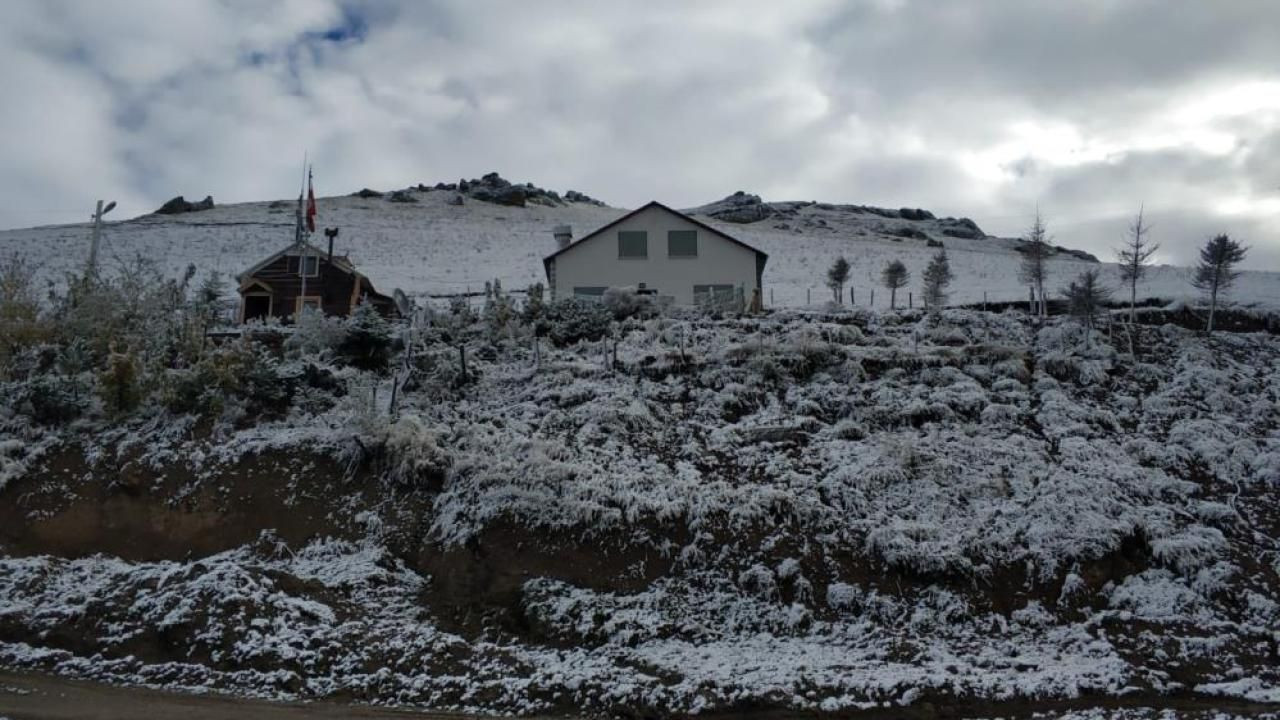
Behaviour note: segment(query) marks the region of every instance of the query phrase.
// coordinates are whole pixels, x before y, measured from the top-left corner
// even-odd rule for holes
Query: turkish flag
[[[308,193],[305,216],[306,226],[309,233],[314,233],[316,228],[315,222],[316,208],[314,192],[311,186],[310,177],[308,180]]]

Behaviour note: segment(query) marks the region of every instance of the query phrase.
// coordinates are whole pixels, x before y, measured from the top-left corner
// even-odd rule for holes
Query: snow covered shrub
[[[507,295],[503,293],[500,281],[496,279],[491,283],[485,282],[485,300],[482,313],[491,340],[495,340],[510,333],[510,326],[516,315],[515,302]]]
[[[738,383],[732,383],[724,387],[717,396],[721,418],[726,422],[733,423],[758,410],[763,404],[765,400],[765,394],[763,390]]]
[[[1019,422],[1020,412],[1016,406],[998,403],[993,403],[986,406],[981,412],[981,422],[985,425],[1005,427],[1013,427]]]
[[[857,441],[865,439],[868,434],[866,427],[861,423],[850,420],[844,420],[835,425],[831,433],[836,437],[844,440],[853,441]]]
[[[346,336],[347,330],[343,319],[335,316],[327,316],[321,312],[309,311],[303,313],[296,319],[293,332],[285,341],[285,349],[291,356],[298,357],[315,355],[322,356],[330,356],[336,353]]]
[[[780,597],[779,589],[773,572],[763,565],[756,564],[740,573],[738,577],[738,585],[752,595],[768,601],[778,601]]]
[[[86,383],[77,376],[46,374],[38,375],[23,383],[15,384],[9,392],[9,400],[15,408],[41,425],[55,426],[67,423],[81,416],[89,404],[89,389]]]
[[[0,263],[0,380],[8,376],[8,367],[13,357],[24,349],[42,343],[53,333],[41,316],[39,296],[35,280],[35,268],[22,257],[15,254]]]
[[[546,309],[546,317],[548,325],[547,336],[554,345],[562,347],[584,340],[595,341],[602,339],[610,331],[612,318],[609,310],[599,303],[587,301],[576,298],[565,298],[548,305]]]
[[[99,394],[107,411],[117,416],[131,413],[140,403],[143,395],[141,387],[139,362],[136,354],[127,349],[123,351],[112,351],[107,359],[106,366],[98,377]]]
[[[411,488],[426,484],[439,485],[443,480],[451,464],[451,458],[438,446],[438,434],[428,429],[418,417],[404,416],[390,426],[383,441],[385,454],[384,477],[399,486]]]
[[[169,411],[176,414],[219,415],[228,407],[228,400],[238,401],[247,415],[254,416],[283,410],[292,398],[295,382],[283,377],[275,357],[261,345],[252,341],[242,340],[218,347],[204,355],[193,368],[168,370],[161,379],[160,400]]]
[[[1026,364],[1022,359],[1014,358],[1010,358],[999,362],[994,365],[992,369],[994,375],[1016,381],[1021,384],[1029,383],[1031,379],[1031,374],[1028,369]]]
[[[366,370],[384,370],[390,361],[392,340],[391,327],[371,303],[362,301],[346,321],[345,325],[346,333],[336,348],[338,357],[354,367]]]
[[[860,607],[862,593],[858,587],[840,582],[833,582],[827,586],[826,599],[827,605],[833,609],[848,612],[857,612]]]
[[[654,311],[654,307],[651,295],[639,295],[635,286],[626,286],[624,287],[611,287],[605,290],[602,299],[602,303],[612,314],[615,320],[624,320],[635,316],[646,317],[652,315]]]

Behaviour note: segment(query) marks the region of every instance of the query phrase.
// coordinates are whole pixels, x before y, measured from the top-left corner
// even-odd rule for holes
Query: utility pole
[[[100,244],[102,221],[102,217],[116,207],[116,201],[111,201],[104,206],[103,200],[97,200],[96,208],[92,218],[91,243],[88,265],[88,275],[95,276],[97,271],[97,260]]]

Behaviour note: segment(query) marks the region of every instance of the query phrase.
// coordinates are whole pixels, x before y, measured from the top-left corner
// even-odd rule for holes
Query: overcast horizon
[[[0,169],[0,229],[85,221],[98,198],[120,203],[111,220],[145,214],[176,194],[225,204],[296,196],[303,153],[310,154],[319,196],[476,177],[490,171],[561,192],[573,188],[624,208],[655,199],[676,207],[698,206],[742,189],[770,200],[808,200],[928,209],[938,215],[969,216],[991,235],[1020,236],[1039,206],[1055,242],[1109,259],[1141,204],[1162,248],[1158,261],[1190,264],[1204,239],[1222,231],[1252,247],[1248,269],[1280,270],[1280,4],[1259,1],[1210,3],[1102,0],[1057,4],[1000,0],[962,5],[915,1],[698,3],[649,2],[540,4],[308,0],[90,3],[18,0],[0,4],[0,87],[7,105],[0,119],[8,160]]]

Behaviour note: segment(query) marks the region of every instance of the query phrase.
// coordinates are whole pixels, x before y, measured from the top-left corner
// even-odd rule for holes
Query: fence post
[[[1035,292],[1033,286],[1029,286],[1029,314],[1036,314],[1035,301]]]
[[[774,296],[774,292],[773,288],[770,288],[769,300],[770,308],[775,306]]]
[[[913,293],[909,291],[909,309],[913,309]]]
[[[870,292],[870,306],[874,308],[874,302],[875,292],[873,287]]]
[[[983,301],[982,308],[983,312],[987,312],[987,291],[984,290],[983,297]]]
[[[461,381],[464,385],[467,381],[467,375],[465,353],[465,348],[462,344],[458,346],[460,362]]]
[[[852,286],[850,286],[850,303],[851,307],[856,305],[856,301],[855,288]]]
[[[806,306],[811,305],[811,288],[807,288],[806,291]]]

